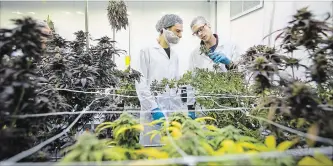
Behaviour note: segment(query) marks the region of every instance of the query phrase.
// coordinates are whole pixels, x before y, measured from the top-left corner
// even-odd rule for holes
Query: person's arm
[[[155,98],[151,92],[150,90],[150,86],[148,82],[148,77],[149,73],[148,69],[149,65],[149,57],[144,50],[141,50],[140,52],[140,56],[138,62],[139,65],[137,70],[143,75],[140,78],[140,82],[136,81],[135,86],[136,86],[136,90],[140,103],[142,109],[149,111],[159,107],[158,106],[158,105]]]

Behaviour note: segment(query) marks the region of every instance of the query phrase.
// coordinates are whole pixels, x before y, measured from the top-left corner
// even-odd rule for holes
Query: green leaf
[[[326,156],[322,154],[318,153],[315,153],[314,156],[315,159],[319,161],[324,165],[328,165],[333,166],[333,161]]]
[[[318,124],[312,124],[308,130],[308,131],[307,133],[311,135],[317,136],[319,131],[319,127]],[[314,145],[316,141],[316,140],[311,138],[307,138],[306,140],[307,144],[311,147],[314,146]]]
[[[120,134],[126,131],[127,130],[131,128],[129,127],[122,127],[118,129],[115,133],[115,138],[119,137],[119,133]]]
[[[76,161],[76,158],[80,156],[81,151],[79,150],[74,150],[72,151],[65,155],[65,156],[61,161],[61,163],[67,163]]]
[[[290,141],[285,141],[281,143],[277,146],[277,150],[280,151],[284,151],[288,149],[294,145],[294,142]]]
[[[113,125],[105,125],[102,127],[96,128],[95,133],[98,134],[103,130],[113,127]]]
[[[276,140],[274,136],[272,135],[268,136],[267,136],[265,140],[265,144],[267,147],[268,148],[271,150],[275,149],[276,147]]]
[[[298,165],[301,166],[318,166],[323,164],[319,162],[315,159],[311,157],[307,157],[309,156],[305,157],[298,162]]]
[[[208,120],[212,120],[216,121],[217,120],[211,117],[202,117],[200,118],[196,118],[195,121],[200,122],[201,121]]]

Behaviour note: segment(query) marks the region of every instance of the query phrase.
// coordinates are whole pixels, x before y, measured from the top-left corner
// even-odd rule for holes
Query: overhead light
[[[70,12],[64,11],[61,13],[68,14],[72,14]]]
[[[85,15],[84,14],[83,12],[78,11],[76,13],[81,15]]]
[[[33,12],[29,12],[27,13],[35,15],[37,13]]]
[[[19,15],[24,14],[18,11],[15,12],[11,12],[14,14],[18,14]]]

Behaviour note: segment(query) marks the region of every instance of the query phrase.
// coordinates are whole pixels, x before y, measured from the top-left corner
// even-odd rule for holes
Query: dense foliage
[[[115,47],[115,42],[106,36],[99,39],[97,45],[92,47],[87,51],[86,48],[86,38],[83,31],[79,31],[75,33],[76,37],[75,41],[67,41],[54,31],[53,37],[47,36],[50,40],[48,41],[46,49],[42,49],[40,39],[42,35],[40,29],[31,18],[14,20],[17,26],[15,29],[1,29],[1,83],[1,131],[2,135],[1,139],[4,144],[1,148],[1,158],[7,158],[35,145],[38,143],[59,133],[75,120],[76,115],[64,115],[23,119],[17,119],[12,116],[17,115],[51,112],[66,112],[81,111],[88,105],[97,98],[102,98],[89,107],[91,111],[112,111],[119,104],[124,103],[123,98],[104,95],[96,93],[99,89],[111,88],[115,88],[126,85],[134,85],[134,81],[141,75],[133,69],[124,71],[116,69],[116,64],[112,61],[112,57],[125,52]],[[52,153],[63,146],[68,146],[75,142],[74,135],[83,129],[87,123],[91,122],[97,117],[93,114],[84,114],[68,134],[55,141],[43,150],[47,152]],[[48,158],[51,154],[43,154]],[[112,120],[108,117],[101,117],[105,119]],[[118,118],[116,115],[110,118]]]
[[[271,158],[260,158],[254,156],[261,152],[280,151],[284,151],[294,147],[299,140],[299,137],[289,141],[277,142],[275,136],[271,135],[265,137],[264,141],[261,141],[256,138],[242,135],[240,131],[232,126],[227,126],[223,128],[219,128],[214,125],[209,125],[206,122],[216,119],[208,117],[202,117],[194,120],[181,113],[175,113],[171,115],[167,122],[163,119],[152,122],[148,124],[141,125],[135,117],[125,112],[115,122],[106,122],[98,126],[98,131],[95,135],[88,132],[80,136],[78,142],[74,145],[68,148],[68,153],[61,161],[61,163],[80,162],[120,161],[144,159],[146,160],[133,161],[133,164],[140,165],[145,165],[148,159],[158,159],[177,158],[182,157],[181,151],[190,156],[221,156],[229,154],[237,154],[250,155],[253,157],[237,160],[229,160],[217,162],[199,162],[195,165],[268,165],[297,165],[322,163],[329,164],[333,164],[328,157],[321,154],[316,154],[315,158],[307,157],[300,159],[289,157],[285,157],[277,159]],[[160,148],[144,148],[138,144],[138,139],[139,133],[147,125],[155,125],[162,122],[161,128],[148,133],[152,138],[158,134],[162,136],[162,141],[165,145]],[[104,139],[98,140],[97,137],[99,132],[110,127],[114,129],[114,137],[111,139]],[[182,165],[180,164],[166,164],[169,165]],[[166,165],[161,163],[154,163],[156,164]]]
[[[302,131],[307,131],[311,134],[318,135],[329,138],[333,135],[331,128],[333,127],[332,96],[331,92],[333,87],[331,83],[332,71],[332,28],[328,21],[330,17],[322,21],[315,19],[312,13],[305,8],[297,11],[292,20],[286,28],[281,33],[277,35],[277,39],[282,39],[281,50],[287,54],[291,54],[296,50],[304,48],[308,54],[305,58],[312,60],[311,66],[307,66],[300,64],[300,60],[290,57],[284,55],[280,55],[273,51],[267,51],[266,54],[256,54],[252,56],[253,60],[249,68],[252,72],[255,72],[255,84],[259,85],[260,89],[257,93],[263,97],[261,106],[270,106],[268,115],[270,119],[274,119],[285,125],[295,128]],[[306,81],[283,77],[279,72],[287,67],[299,67],[301,66],[305,68],[308,77]],[[265,95],[265,91],[273,91],[281,95],[275,96],[269,96]],[[294,121],[300,121],[298,127],[289,123]],[[315,141],[308,140],[309,145],[313,146]],[[283,119],[278,118],[283,114]]]
[[[110,0],[108,4],[107,11],[107,16],[110,24],[113,29],[117,31],[121,30],[123,27],[125,30],[128,24],[128,18],[127,7],[124,1],[122,0]]]
[[[0,99],[0,129],[1,141],[2,145],[0,149],[0,154],[1,158],[9,157],[29,148],[38,140],[41,133],[45,118],[33,120],[19,119],[12,116],[22,114],[30,114],[51,112],[49,101],[47,97],[38,94],[42,86],[41,84],[47,81],[46,79],[37,75],[35,71],[36,67],[35,63],[39,62],[43,53],[42,46],[41,37],[47,37],[47,35],[43,33],[34,20],[30,18],[13,20],[16,26],[14,29],[0,29],[0,56],[1,60],[0,71]]]
[[[223,73],[201,69],[186,73],[180,80],[164,80],[153,84],[152,91],[163,91],[166,85],[180,89],[184,86],[192,86],[195,90],[196,102],[204,111],[194,120],[180,112],[169,116],[167,122],[163,119],[146,124],[140,124],[137,118],[125,112],[121,115],[111,114],[103,117],[105,121],[96,128],[96,133],[85,132],[77,139],[73,138],[75,134],[83,129],[85,125],[95,119],[95,114],[85,114],[65,136],[55,141],[43,150],[46,154],[34,156],[26,160],[39,161],[47,159],[54,150],[60,147],[66,155],[61,162],[113,161],[174,158],[182,157],[180,150],[191,156],[220,156],[231,154],[251,155],[270,151],[284,151],[290,148],[329,145],[314,139],[304,138],[280,129],[273,122],[310,134],[332,139],[333,118],[332,49],[332,26],[326,22],[330,17],[322,21],[317,19],[305,8],[297,11],[289,25],[276,37],[282,41],[279,49],[263,45],[255,46],[248,49],[243,56],[243,64],[254,80],[250,87],[246,78],[246,73],[234,70]],[[33,118],[18,118],[16,115],[52,112],[81,111],[95,99],[100,98],[88,111],[109,111],[118,110],[126,106],[140,106],[137,98],[125,97],[121,96],[136,96],[134,82],[141,74],[130,68],[124,71],[116,70],[116,64],[111,60],[113,56],[120,54],[124,51],[115,47],[115,42],[106,37],[98,39],[98,44],[87,50],[85,33],[81,30],[75,33],[76,37],[75,41],[67,41],[54,31],[52,38],[48,43],[46,50],[42,49],[40,39],[43,35],[35,23],[31,18],[14,20],[16,29],[0,29],[0,56],[1,60],[0,73],[1,77],[0,84],[0,128],[1,140],[0,155],[3,160],[25,150],[66,129],[75,119],[76,115],[62,115]],[[316,154],[312,157],[307,156],[303,158],[284,157],[279,159],[250,157],[245,160],[238,160],[203,163],[197,165],[293,165],[320,164],[333,165],[332,161],[324,155]],[[161,128],[148,133],[152,138],[161,134],[164,146],[160,148],[145,148],[138,143],[140,132],[148,125],[161,124]],[[291,56],[297,49],[305,49],[309,54],[303,57],[313,60],[310,66],[302,65],[300,60]],[[285,74],[288,68],[293,70],[302,66],[307,72],[307,80],[296,79],[294,75]],[[108,94],[115,88],[118,96],[99,94],[98,91]],[[206,111],[213,108],[218,111]],[[232,108],[242,108],[237,111]]]

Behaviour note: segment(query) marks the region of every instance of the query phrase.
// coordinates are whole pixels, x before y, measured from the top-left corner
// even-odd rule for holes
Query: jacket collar
[[[157,42],[153,44],[153,48],[157,49],[157,50],[167,58],[170,59],[171,58],[172,54],[172,51],[174,50],[170,49],[170,58],[169,58],[167,54],[160,44]]]

